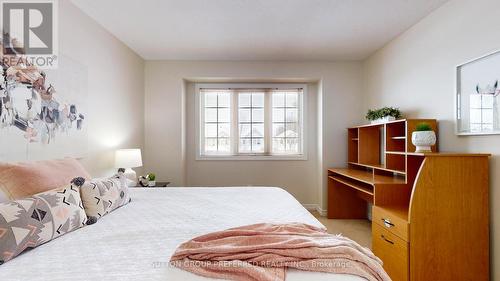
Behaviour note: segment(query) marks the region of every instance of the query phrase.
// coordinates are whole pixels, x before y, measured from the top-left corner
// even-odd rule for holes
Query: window
[[[204,125],[205,147],[205,153],[230,153],[231,131],[231,95],[229,92],[221,91],[208,91],[204,93]]]
[[[300,130],[299,114],[300,110],[299,105],[299,91],[275,91],[272,95],[272,113],[273,117],[272,121],[273,135],[272,146],[273,152],[280,153],[292,153],[299,150],[300,140],[299,134]]]
[[[303,127],[305,97],[304,93],[306,89],[305,85],[290,84],[254,85],[231,84],[227,85],[204,84],[197,87],[199,98],[198,110],[199,116],[199,148],[198,159],[306,159],[303,151],[304,145],[304,125]]]
[[[239,153],[265,153],[265,122],[264,118],[265,114],[265,92],[261,91],[254,91],[248,92],[242,91],[238,91],[238,106],[239,110],[238,115],[239,141],[238,149]]]

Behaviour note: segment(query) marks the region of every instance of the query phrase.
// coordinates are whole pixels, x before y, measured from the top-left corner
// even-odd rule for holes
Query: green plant
[[[402,115],[399,109],[398,108],[388,107],[384,107],[382,108],[373,110],[369,109],[366,115],[366,119],[371,120],[371,121],[383,118],[387,116],[391,116],[397,119],[402,117]]]
[[[149,173],[147,176],[148,180],[151,181],[155,181],[156,177],[157,176],[153,173]]]
[[[431,126],[427,123],[423,122],[421,123],[420,123],[416,125],[416,130],[414,131],[431,131],[433,130]]]

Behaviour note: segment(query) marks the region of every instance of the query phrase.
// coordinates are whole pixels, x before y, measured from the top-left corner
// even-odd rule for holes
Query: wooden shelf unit
[[[387,172],[402,175],[406,175],[406,162],[407,154],[416,150],[411,141],[411,134],[419,123],[426,122],[437,132],[437,123],[435,119],[403,119],[381,124],[365,125],[348,128],[348,163],[350,168],[367,168],[382,172]],[[438,151],[437,144],[431,148],[434,153]]]
[[[372,247],[375,254],[383,260],[385,269],[394,281],[453,280],[489,280],[489,217],[488,154],[438,153],[438,146],[432,146],[432,153],[415,153],[415,148],[411,142],[411,134],[419,122],[429,123],[437,133],[437,122],[433,119],[405,119],[382,124],[360,126],[348,128],[348,159],[347,168],[328,168],[328,218],[341,219],[362,219],[367,217],[369,203],[373,204],[372,215]]]

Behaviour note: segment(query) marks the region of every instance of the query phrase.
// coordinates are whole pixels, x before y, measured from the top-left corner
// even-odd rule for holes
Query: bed
[[[183,188],[131,188],[132,202],[104,217],[97,223],[74,231],[32,250],[27,252],[0,266],[0,280],[70,280],[74,281],[87,280],[143,280],[147,281],[186,280],[190,281],[213,280],[186,272],[168,265],[169,258],[180,243],[200,235],[233,227],[264,222],[277,223],[300,222],[317,226],[321,226],[320,222],[301,206],[297,200],[283,189],[270,187]],[[338,281],[364,280],[355,276],[288,270],[286,280],[292,281],[321,280]]]

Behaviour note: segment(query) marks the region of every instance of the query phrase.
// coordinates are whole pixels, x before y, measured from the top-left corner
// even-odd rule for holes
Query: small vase
[[[412,133],[412,142],[416,147],[416,151],[414,152],[432,152],[431,146],[435,145],[436,143],[436,135],[434,131],[416,131]]]
[[[149,187],[154,187],[156,185],[156,181],[149,181],[148,184]]]

